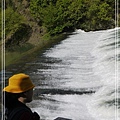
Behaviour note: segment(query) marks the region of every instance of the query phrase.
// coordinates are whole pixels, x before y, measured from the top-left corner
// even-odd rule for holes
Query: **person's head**
[[[11,98],[14,102],[14,100],[18,100],[24,103],[31,102],[32,100],[33,92],[33,88],[35,87],[31,80],[30,81],[30,77],[27,75],[23,73],[18,73],[20,74],[16,74],[9,78],[9,81],[8,86],[7,86],[2,90],[4,91],[6,95],[5,94],[5,99],[8,99],[5,101],[9,101]]]

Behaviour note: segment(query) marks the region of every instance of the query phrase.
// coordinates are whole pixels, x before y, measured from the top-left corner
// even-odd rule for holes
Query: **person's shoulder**
[[[33,113],[30,108],[26,106],[27,107],[23,107],[19,108],[19,110],[18,117],[14,119],[17,120],[40,120],[40,115],[39,117],[38,113],[35,112]]]
[[[33,113],[30,111],[26,109],[23,109],[23,110],[19,112],[19,116],[18,120],[33,120]]]
[[[34,112],[34,114],[32,111],[24,110],[21,114],[19,120],[40,120],[40,115],[39,117],[38,113]]]
[[[13,109],[22,113],[24,113],[22,112],[29,114],[27,113],[32,114],[32,112],[30,108],[24,104],[20,102],[19,102],[15,108]]]
[[[10,111],[9,112],[8,118],[11,120],[33,120],[32,117],[33,117],[32,113],[33,114],[31,110],[28,108],[24,106],[20,106],[22,107],[17,107],[13,109]]]

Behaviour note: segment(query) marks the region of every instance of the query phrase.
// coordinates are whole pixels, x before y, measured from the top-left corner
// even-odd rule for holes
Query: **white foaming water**
[[[97,91],[91,100],[88,104],[89,108],[89,110],[91,113],[96,119],[97,120],[120,120],[120,103],[116,100],[120,100],[120,96],[118,96],[120,93],[120,85],[119,83],[120,79],[120,74],[118,74],[118,72],[120,69],[120,61],[118,61],[120,53],[120,48],[115,46],[120,42],[119,32],[120,34],[120,28],[118,29],[113,29],[104,31],[99,38],[93,52],[94,56],[96,56],[96,60],[94,64],[93,63],[94,69],[94,73],[100,77],[103,84],[103,87]]]
[[[74,95],[74,98],[73,95],[48,95],[44,96],[47,99],[41,101],[39,100],[37,100],[32,103],[36,102],[35,103],[37,102],[37,108],[33,108],[33,110],[38,112],[38,114],[40,110],[40,114],[41,118],[45,118],[42,120],[53,120],[58,117],[69,118],[75,120],[93,120],[95,119],[91,117],[89,112],[87,108],[86,107],[86,102],[92,97],[89,95]]]
[[[119,92],[116,87],[116,80],[118,81],[119,74],[116,77],[116,63],[117,63],[118,69],[120,64],[119,61],[116,62],[116,58],[115,55],[119,55],[120,49],[115,50],[115,34],[116,36],[115,29],[107,30],[92,32],[85,32],[81,30],[77,30],[71,35],[66,39],[59,44],[49,49],[41,56],[46,58],[42,62],[37,59],[35,69],[32,64],[32,71],[28,71],[28,73],[31,73],[33,77],[32,79],[36,79],[37,80],[35,89],[41,89],[39,88],[53,90],[52,92],[59,91],[58,93],[54,94],[48,93],[50,94],[44,94],[41,98],[41,95],[31,103],[32,109],[37,111],[40,115],[43,120],[52,120],[59,116],[69,118],[75,120],[120,120],[116,116],[117,114],[115,105],[116,103],[116,92]],[[89,94],[85,94],[84,91],[94,91],[95,89],[96,93]],[[83,92],[82,94],[73,94],[74,91]],[[60,90],[64,90],[64,94],[59,94]],[[71,90],[71,94],[66,92],[66,90]],[[119,28],[116,30],[120,30]]]

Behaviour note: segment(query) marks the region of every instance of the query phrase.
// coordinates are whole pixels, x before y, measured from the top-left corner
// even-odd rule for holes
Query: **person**
[[[9,86],[6,86],[3,90],[3,104],[5,109],[5,113],[4,120],[40,120],[40,116],[36,112],[32,112],[32,110],[25,104],[30,102],[32,101],[33,93],[33,88],[35,87],[30,78],[29,75],[27,75],[23,73],[18,73],[20,74],[16,74],[9,78],[8,85]]]

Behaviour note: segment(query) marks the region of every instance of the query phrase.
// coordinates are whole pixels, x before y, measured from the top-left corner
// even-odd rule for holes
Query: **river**
[[[120,102],[119,104],[115,101],[120,100],[120,96],[118,96],[119,91],[119,86],[118,84],[119,80],[118,76],[120,75],[116,72],[119,68],[120,63],[119,63],[120,49],[116,47],[115,48],[116,44],[120,42],[119,36],[120,30],[119,28],[115,29],[105,30],[90,32],[85,32],[81,30],[77,30],[70,35],[64,40],[53,46],[47,49],[42,52],[38,53],[34,60],[30,62],[26,63],[24,67],[27,68],[23,72],[30,75],[31,78],[35,85],[34,94],[34,98],[32,102],[28,104],[32,109],[34,111],[38,112],[42,120],[53,120],[58,117],[62,117],[67,118],[74,120],[119,120],[119,114]]]

